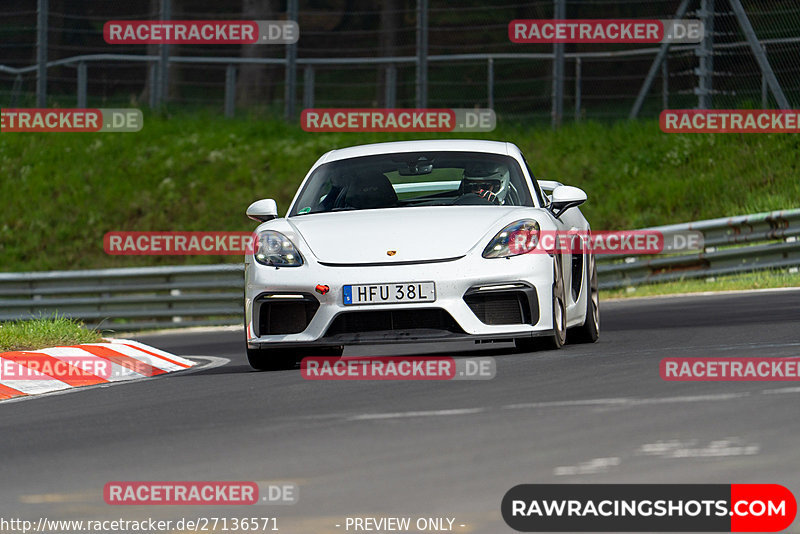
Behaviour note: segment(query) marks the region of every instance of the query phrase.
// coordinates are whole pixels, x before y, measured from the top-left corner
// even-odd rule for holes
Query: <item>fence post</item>
[[[768,86],[766,77],[762,71],[761,82],[761,109],[767,109],[768,101]],[[766,56],[766,45],[762,43],[762,48]]]
[[[158,45],[159,47],[159,62],[158,91],[156,101],[157,106],[166,103],[169,97],[169,45],[162,43]],[[171,19],[171,0],[161,0],[160,9],[160,16],[161,20],[167,20]]]
[[[285,88],[285,120],[289,121],[294,117],[295,113],[296,79],[297,44],[286,44]],[[287,20],[297,22],[298,16],[298,0],[287,0]]]
[[[385,104],[386,108],[396,108],[397,70],[396,65],[392,64],[386,65],[385,88]]]
[[[582,60],[578,55],[575,59],[575,107],[574,111],[575,115],[575,122],[580,122],[581,109],[582,77],[581,69],[582,67]]]
[[[666,58],[668,54],[670,42],[662,43],[656,56],[640,89],[633,106],[629,114],[629,119],[635,119],[640,111],[646,96],[654,80],[659,67]],[[689,0],[681,0],[673,19],[681,19],[685,14],[689,4]]]
[[[697,15],[704,20],[705,30],[702,42],[695,50],[696,55],[699,56],[699,66],[697,72],[699,77],[698,82],[698,87],[694,90],[698,96],[698,109],[712,109],[713,73],[713,43],[714,21],[714,0],[701,0],[701,7]]]
[[[554,43],[553,48],[554,54],[552,72],[553,77],[552,84],[552,126],[554,129],[562,125],[563,111],[564,81],[564,50],[565,48],[563,43]],[[566,19],[566,0],[554,0],[554,19]]]
[[[47,69],[48,47],[48,0],[38,0],[37,9],[37,66],[36,95],[37,107],[42,108],[46,107],[47,95]]]
[[[158,104],[158,65],[155,61],[149,64],[150,75],[149,78],[149,87],[148,104],[150,109],[156,108]]]
[[[668,56],[665,56],[661,66],[662,82],[662,110],[669,109],[668,96],[669,98],[669,77],[668,60]]]
[[[416,108],[427,108],[428,76],[428,0],[417,0],[417,7],[416,50],[417,54],[416,61]]]
[[[87,108],[87,66],[85,62],[79,62],[77,69],[77,108]]]
[[[730,0],[730,4],[738,21],[741,28],[745,34],[751,49],[767,82],[777,102],[780,109],[785,110],[790,109],[790,105],[779,83],[764,51],[760,46],[754,30],[745,12],[740,0]]]
[[[225,89],[224,116],[227,118],[233,118],[235,111],[236,74],[236,66],[233,64],[228,64],[226,68],[225,81]]]
[[[494,109],[494,59],[490,56],[487,61],[487,105],[489,109]]]
[[[729,0],[732,8],[741,28],[745,34],[751,49],[768,84],[778,104],[780,109],[785,110],[790,109],[790,105],[779,83],[764,51],[759,45],[758,39],[742,5],[740,0]]]
[[[21,74],[16,74],[12,87],[11,100],[11,107],[17,107],[18,105],[19,95],[22,89],[23,79]]]
[[[315,74],[313,65],[306,65],[304,71],[303,103],[304,109],[309,109],[314,107],[315,85]]]

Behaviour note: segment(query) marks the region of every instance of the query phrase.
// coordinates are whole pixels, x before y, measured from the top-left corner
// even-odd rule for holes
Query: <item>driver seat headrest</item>
[[[383,173],[378,172],[373,174],[354,176],[347,188],[345,199],[345,204],[349,207],[360,209],[369,209],[393,207],[397,205],[398,199],[397,195],[390,181]]]

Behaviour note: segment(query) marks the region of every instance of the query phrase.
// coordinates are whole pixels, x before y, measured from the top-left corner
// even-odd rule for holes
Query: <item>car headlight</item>
[[[270,230],[259,232],[257,246],[254,256],[255,260],[261,264],[278,267],[291,267],[303,265],[303,258],[296,249],[293,243],[284,235],[276,231]]]
[[[484,250],[482,256],[485,258],[505,258],[528,253],[535,249],[539,242],[539,237],[540,227],[537,221],[530,219],[525,219],[510,224],[503,228],[489,243]]]

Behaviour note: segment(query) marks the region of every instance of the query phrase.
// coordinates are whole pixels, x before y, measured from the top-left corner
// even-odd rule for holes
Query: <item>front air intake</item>
[[[257,336],[270,335],[293,334],[303,332],[308,326],[319,307],[319,302],[313,296],[306,294],[288,295],[276,294],[260,295],[255,299],[254,314],[254,324],[258,325]]]
[[[464,333],[449,313],[442,309],[427,309],[378,310],[372,311],[354,311],[341,313],[336,317],[326,333],[326,337],[335,336],[341,334],[357,334],[367,332],[379,332],[424,330],[430,333],[436,331],[454,333]]]
[[[521,286],[517,289],[493,289],[490,286],[470,289],[464,297],[465,302],[480,321],[488,325],[535,324],[538,320],[538,303],[535,288],[525,286]]]

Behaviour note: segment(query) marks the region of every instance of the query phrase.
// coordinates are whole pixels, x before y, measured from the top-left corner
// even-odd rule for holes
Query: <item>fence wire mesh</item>
[[[482,2],[475,0],[385,0],[381,2],[300,0],[298,8],[301,38],[297,45],[297,107],[311,103],[318,107],[415,107],[417,86],[416,67],[419,8],[427,5],[428,63],[427,102],[430,107],[493,107],[501,118],[550,120],[553,94],[553,45],[514,44],[507,37],[508,22],[517,18],[553,18],[555,0]],[[223,109],[227,65],[222,58],[270,58],[275,64],[241,64],[236,66],[235,102],[238,110],[265,108],[279,112],[285,106],[286,46],[170,45],[168,105]],[[626,118],[654,59],[657,46],[622,44],[566,44],[564,120]],[[158,58],[159,45],[108,45],[102,38],[103,25],[107,20],[161,19],[164,0],[130,0],[124,3],[101,0],[48,0],[47,59],[51,62],[89,54],[128,54]],[[710,101],[712,108],[777,107],[729,0],[691,0],[685,18],[704,18],[700,3],[712,6],[713,43]],[[36,101],[37,13],[33,0],[5,0],[0,21],[0,106],[28,106]],[[791,105],[800,106],[800,3],[793,0],[742,0],[745,12]],[[87,60],[87,106],[149,105],[157,60]],[[699,45],[673,45],[643,102],[641,116],[652,117],[665,108],[693,108],[698,106]],[[287,0],[170,0],[170,18],[177,20],[286,19]],[[677,0],[564,0],[567,18],[613,18],[672,19],[681,1]],[[48,68],[47,105],[74,105],[79,81],[77,61]],[[343,58],[369,58],[374,62],[341,63]],[[309,59],[324,61],[307,66]],[[382,63],[375,58],[396,58]]]

